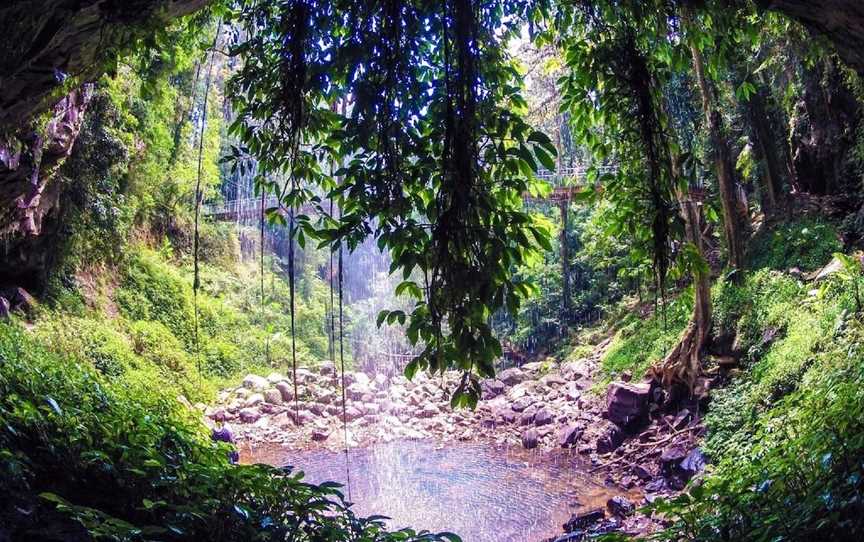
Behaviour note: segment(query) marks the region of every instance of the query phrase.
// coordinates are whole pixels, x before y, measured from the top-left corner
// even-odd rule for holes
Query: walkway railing
[[[532,200],[543,199],[553,201],[559,201],[568,199],[585,187],[587,168],[580,166],[562,168],[558,171],[540,170],[535,176],[539,179],[551,184],[552,190],[546,198],[536,198],[527,194],[525,196],[525,200]],[[261,198],[245,198],[210,204],[202,205],[201,211],[204,216],[229,217],[257,216],[261,210]],[[264,209],[279,207],[278,196],[272,195],[265,198],[264,203]],[[615,166],[603,166],[597,169],[600,174],[615,171]]]

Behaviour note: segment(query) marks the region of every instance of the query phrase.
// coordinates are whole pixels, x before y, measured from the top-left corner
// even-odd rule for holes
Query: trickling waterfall
[[[411,301],[396,298],[393,293],[401,278],[388,275],[391,260],[390,255],[379,250],[375,239],[370,238],[363,242],[352,252],[344,252],[343,291],[346,314],[345,330],[346,350],[354,361],[355,368],[373,374],[393,375],[400,372],[411,356],[412,349],[401,328],[386,325],[379,328],[376,323],[377,314],[382,310],[399,308],[410,312]],[[225,215],[234,222],[240,242],[241,256],[245,261],[258,261],[260,248],[260,195],[255,194],[255,177],[257,173],[254,166],[242,173],[238,171],[225,176],[220,192],[225,203]],[[328,249],[316,249],[314,243],[308,243],[304,249],[295,245],[295,264],[298,277],[316,277],[326,283],[332,279],[336,288],[335,263],[331,274]],[[276,265],[268,266],[272,272],[286,273],[289,242],[288,227],[265,225],[265,255]],[[270,196],[264,205],[273,206],[276,197]]]

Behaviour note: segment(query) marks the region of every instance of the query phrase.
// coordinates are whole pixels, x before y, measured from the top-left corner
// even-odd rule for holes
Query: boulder
[[[512,409],[506,408],[508,409],[503,409],[498,412],[498,416],[503,422],[510,423],[515,423],[517,415]]]
[[[589,528],[605,518],[605,513],[602,508],[598,508],[589,511],[573,515],[567,523],[565,523],[563,527],[565,531],[569,533],[577,531],[581,531]]]
[[[613,425],[608,428],[604,435],[599,438],[596,443],[596,449],[598,453],[603,454],[611,452],[618,448],[623,443],[624,437],[624,432],[620,427]]]
[[[265,402],[264,395],[260,393],[256,393],[251,395],[243,402],[243,406],[246,408],[252,407]]]
[[[336,374],[336,367],[334,362],[330,361],[323,361],[319,367],[319,373],[324,376],[330,376]]]
[[[244,423],[253,423],[260,419],[261,415],[257,409],[249,407],[251,408],[244,408],[240,410],[239,415],[240,421]]]
[[[311,383],[316,381],[317,377],[313,372],[307,369],[303,368],[298,368],[296,371],[296,378],[298,383]],[[293,380],[293,376],[287,380]]]
[[[283,381],[275,384],[275,388],[280,392],[283,401],[293,401],[294,397],[294,389],[292,384]]]
[[[573,447],[582,435],[583,431],[577,424],[569,424],[562,429],[559,433],[558,441],[560,446],[566,448]]]
[[[561,386],[567,384],[566,380],[555,374],[548,374],[540,379],[540,383],[544,386],[549,387],[554,387]]]
[[[606,399],[607,407],[605,415],[610,421],[622,425],[627,425],[633,422],[644,418],[647,414],[651,388],[650,384],[634,384],[619,381],[611,383],[607,389]]]
[[[538,444],[539,436],[537,430],[533,428],[530,428],[523,432],[521,436],[521,440],[522,444],[525,449],[531,449],[536,448]]]
[[[543,426],[552,423],[554,419],[554,417],[550,411],[544,407],[538,410],[534,416],[533,422],[537,426]]]
[[[9,317],[11,312],[11,306],[8,300],[4,297],[0,296],[0,319],[5,319]]]
[[[12,287],[0,292],[8,303],[11,311],[21,311],[29,315],[37,307],[37,302],[34,297],[29,294],[24,288],[18,287]]]
[[[486,379],[481,382],[482,395],[483,399],[491,399],[503,394],[507,386],[500,379]]]
[[[344,412],[346,420],[350,422],[358,419],[363,416],[362,412],[354,406],[347,406]]]
[[[347,387],[345,391],[348,398],[352,400],[360,400],[365,395],[369,394],[371,391],[368,385],[368,382],[364,384],[360,382],[355,382]]]
[[[264,402],[275,405],[281,405],[283,402],[283,398],[281,392],[277,389],[269,389],[263,392]]]
[[[511,404],[511,409],[516,412],[522,412],[535,403],[535,399],[529,396],[525,396],[515,401]]]
[[[270,384],[267,379],[258,375],[253,374],[249,374],[242,380],[242,385],[244,388],[256,391],[260,391],[268,388]]]
[[[535,373],[540,371],[543,366],[543,362],[538,361],[536,362],[531,362],[523,364],[520,368],[523,372],[528,373]]]
[[[284,375],[274,372],[267,376],[267,381],[271,383],[271,384],[275,384],[286,379]]]
[[[566,363],[561,369],[560,372],[563,377],[568,380],[579,380],[587,376],[587,372],[584,367],[584,363],[581,361],[574,361]]]
[[[636,509],[634,505],[628,498],[621,496],[615,496],[608,500],[606,504],[607,510],[614,516],[622,518],[632,515]]]
[[[323,429],[314,429],[311,434],[311,439],[316,442],[321,442],[327,440],[329,437],[329,432]]]
[[[672,445],[664,450],[660,458],[660,462],[661,472],[665,475],[680,478],[684,483],[703,470],[705,466],[705,459],[699,448],[694,448],[688,451],[683,445]]]
[[[363,410],[366,415],[376,415],[380,413],[380,408],[378,404],[374,403],[365,403],[363,406]]]
[[[519,418],[519,425],[522,426],[532,425],[534,422],[536,412],[535,408],[530,407],[524,411]]]
[[[526,380],[528,378],[521,369],[517,368],[512,368],[502,371],[499,376],[498,379],[508,386],[512,386],[520,383]]]

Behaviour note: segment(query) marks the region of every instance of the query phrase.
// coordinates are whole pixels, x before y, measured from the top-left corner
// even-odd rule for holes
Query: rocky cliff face
[[[767,8],[779,11],[799,21],[816,34],[822,35],[832,42],[841,58],[860,74],[864,76],[864,3],[859,0],[758,0],[759,4]]]
[[[179,16],[191,13],[207,4],[209,0],[7,0],[0,9],[0,125],[0,237],[3,241],[3,257],[0,263],[0,282],[39,283],[38,272],[44,270],[48,257],[42,237],[46,224],[59,205],[60,188],[56,178],[58,170],[70,153],[80,130],[91,94],[88,83],[110,70],[112,62],[130,43]]]

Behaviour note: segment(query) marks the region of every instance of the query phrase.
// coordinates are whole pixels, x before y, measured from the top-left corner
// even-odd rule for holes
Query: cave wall
[[[778,11],[800,22],[811,31],[828,39],[835,47],[839,56],[851,67],[864,77],[864,1],[860,0],[756,0],[762,7]]]
[[[57,174],[72,149],[81,127],[92,93],[89,83],[111,70],[112,62],[137,40],[168,24],[174,18],[189,14],[205,6],[210,0],[6,0],[0,9],[0,127],[0,284],[16,283],[39,289],[51,254],[51,233],[56,231],[61,201]]]

